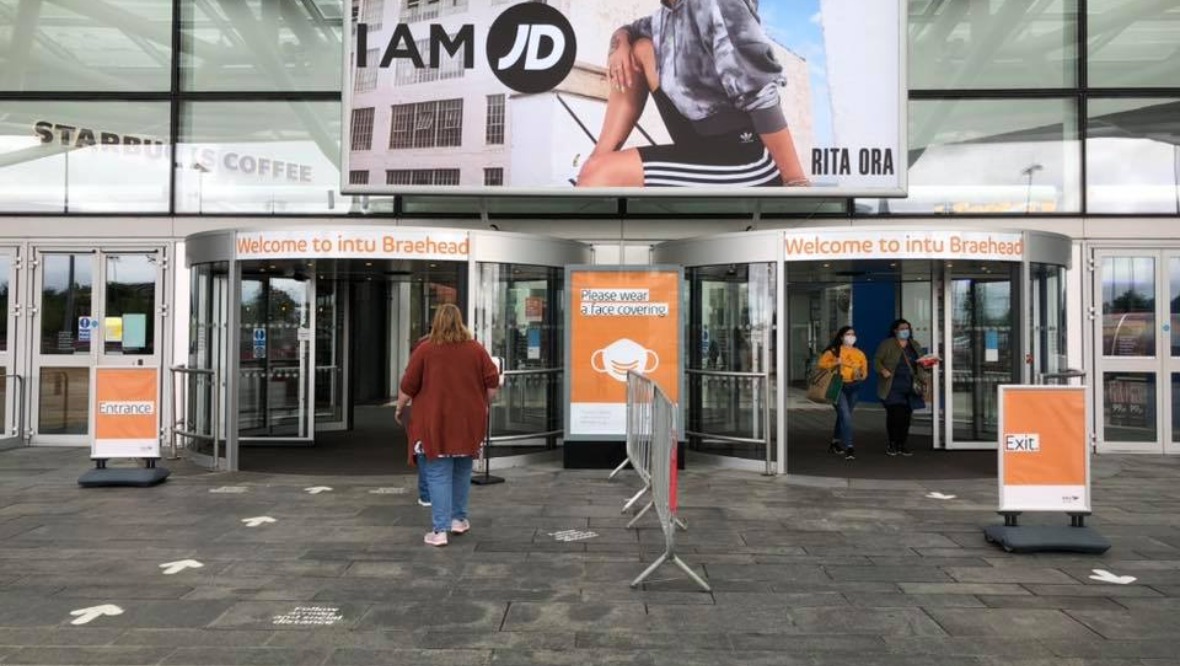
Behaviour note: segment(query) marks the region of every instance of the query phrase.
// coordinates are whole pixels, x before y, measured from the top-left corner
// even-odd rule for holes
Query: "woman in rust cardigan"
[[[409,426],[409,437],[416,451],[425,455],[427,480],[432,509],[432,531],[426,534],[425,543],[432,546],[446,546],[449,532],[459,536],[471,529],[467,518],[468,500],[473,464],[486,435],[488,405],[498,389],[498,372],[489,355],[463,324],[461,312],[454,304],[444,304],[436,311],[429,339],[418,346],[412,354],[401,382],[395,415],[399,423],[405,404],[413,399],[414,413]]]

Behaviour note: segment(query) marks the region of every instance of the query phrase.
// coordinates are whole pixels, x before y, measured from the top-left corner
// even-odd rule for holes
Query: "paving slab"
[[[1057,609],[974,609],[930,608],[925,611],[951,636],[986,636],[1004,640],[1043,638],[1069,638],[1088,639],[1093,637],[1093,632],[1081,621]]]

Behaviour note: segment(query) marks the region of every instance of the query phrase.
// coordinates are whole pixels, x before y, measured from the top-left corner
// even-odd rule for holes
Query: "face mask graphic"
[[[844,344],[848,346],[854,346],[857,340],[856,336],[844,336]]]
[[[615,341],[606,347],[594,352],[591,358],[591,366],[595,371],[607,374],[620,382],[626,382],[627,371],[634,371],[642,374],[654,371],[659,365],[659,356],[653,351],[647,349],[638,343],[629,339],[624,338]]]
[[[898,330],[897,337],[902,340],[908,340],[911,334],[910,330],[906,329]]]

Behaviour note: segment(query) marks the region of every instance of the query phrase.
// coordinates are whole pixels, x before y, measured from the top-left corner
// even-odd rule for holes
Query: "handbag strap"
[[[917,374],[910,360],[909,356],[909,352],[912,348],[912,344],[910,344],[901,348],[902,356],[913,378],[917,380]]]

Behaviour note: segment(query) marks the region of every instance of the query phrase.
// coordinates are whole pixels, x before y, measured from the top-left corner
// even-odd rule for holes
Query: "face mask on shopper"
[[[843,339],[844,344],[849,347],[854,346],[857,340],[856,336],[852,335],[846,335]]]
[[[901,340],[907,340],[910,338],[911,332],[909,329],[902,329],[897,332],[897,337]]]

